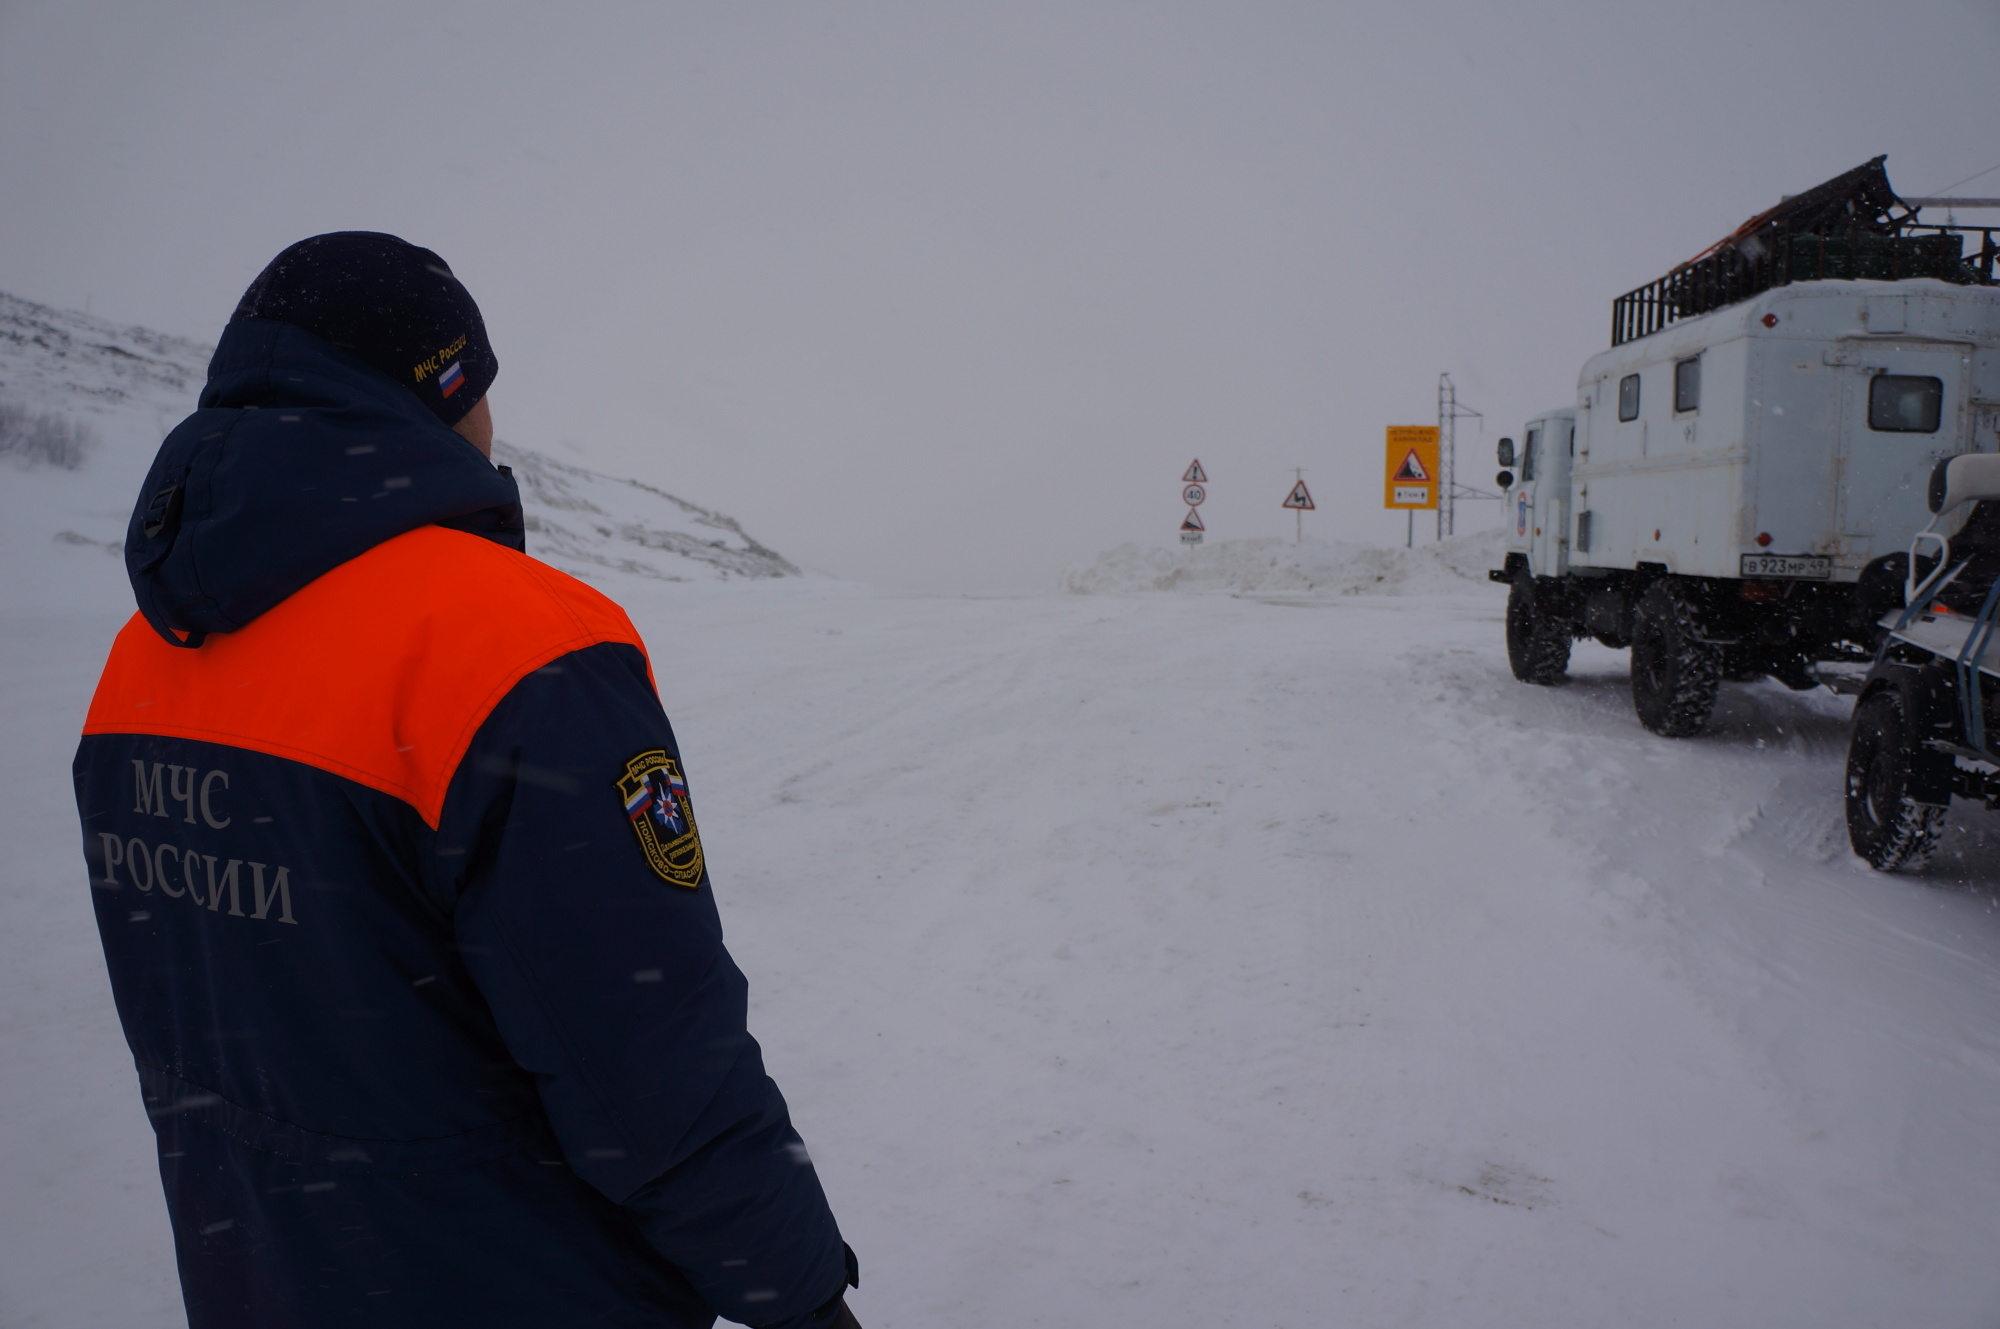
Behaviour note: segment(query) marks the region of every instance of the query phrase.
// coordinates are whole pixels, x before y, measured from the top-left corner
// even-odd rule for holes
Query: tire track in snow
[[[1840,804],[1849,702],[1826,693],[1792,694],[1773,684],[1725,687],[1711,729],[1697,740],[1667,741],[1643,732],[1626,702],[1624,655],[1581,645],[1571,682],[1550,690],[1524,688],[1472,725],[1492,761],[1527,766],[1546,798],[1541,823],[1591,853],[1599,883],[1629,907],[1642,945],[1730,1036],[1801,1144],[1843,1158],[1837,1180],[1802,1156],[1728,1170],[1720,1186],[1743,1211],[1809,1230],[1865,1267],[1920,1268],[1953,1284],[1931,1300],[1941,1325],[2000,1299],[1967,1235],[1992,1222],[2000,1155],[1990,1143],[2000,1125],[2000,921],[1992,895],[2000,876],[1974,874],[2000,864],[2000,822],[1958,804],[1939,866],[1924,877],[1873,874],[1848,851]]]

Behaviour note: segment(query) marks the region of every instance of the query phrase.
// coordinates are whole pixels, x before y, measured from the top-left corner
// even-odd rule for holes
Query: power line
[[[1944,195],[1950,190],[2000,170],[2000,162],[1995,165],[1975,174],[1931,192],[1934,195]]]

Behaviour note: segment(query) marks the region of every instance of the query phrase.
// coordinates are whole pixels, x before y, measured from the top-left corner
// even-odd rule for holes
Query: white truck
[[[1926,522],[1926,483],[1939,458],[2000,448],[2000,289],[1994,285],[1995,231],[1924,224],[1892,193],[1879,158],[1753,219],[1697,259],[1614,302],[1613,347],[1586,362],[1574,404],[1527,423],[1520,449],[1500,441],[1508,537],[1505,566],[1491,575],[1510,586],[1506,629],[1510,666],[1523,682],[1553,684],[1565,674],[1572,641],[1587,637],[1632,652],[1632,697],[1642,723],[1659,734],[1688,737],[1706,725],[1721,681],[1772,677],[1795,689],[1859,681],[1860,669],[1822,671],[1828,661],[1863,667],[1873,659],[1883,614],[1901,605],[1910,533]]]

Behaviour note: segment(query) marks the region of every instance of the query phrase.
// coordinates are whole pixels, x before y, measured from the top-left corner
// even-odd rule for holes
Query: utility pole
[[[1440,373],[1438,389],[1438,427],[1443,459],[1440,500],[1438,508],[1438,540],[1455,534],[1455,505],[1457,500],[1499,500],[1503,495],[1456,483],[1455,472],[1455,427],[1458,419],[1467,418],[1483,421],[1483,414],[1462,404],[1456,398],[1456,390],[1448,373]]]

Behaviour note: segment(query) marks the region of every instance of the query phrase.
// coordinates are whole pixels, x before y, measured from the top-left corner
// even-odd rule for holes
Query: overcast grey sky
[[[1885,151],[1898,189],[1921,195],[2000,162],[2000,7],[1991,0],[1404,3],[452,4],[0,0],[0,290],[212,340],[244,284],[286,243],[325,229],[386,229],[442,252],[480,300],[503,364],[492,398],[502,437],[656,483],[732,514],[773,547],[822,570],[892,586],[949,591],[1048,590],[1061,567],[1124,540],[1174,542],[1179,472],[1197,454],[1209,470],[1211,538],[1290,534],[1289,468],[1303,466],[1319,504],[1309,536],[1399,541],[1403,520],[1380,510],[1382,427],[1432,419],[1437,373],[1448,369],[1487,425],[1461,434],[1467,479],[1490,479],[1492,440],[1573,393],[1576,370],[1607,341],[1610,303],[1775,201]],[[1966,189],[2000,193],[2000,172]]]

